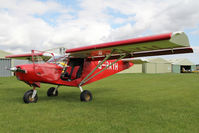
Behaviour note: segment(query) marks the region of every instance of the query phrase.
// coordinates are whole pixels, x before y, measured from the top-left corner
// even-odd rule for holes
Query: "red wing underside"
[[[109,54],[112,53],[111,59],[115,59],[117,58],[121,55],[126,54],[126,58],[137,57],[153,56],[158,55],[179,54],[180,53],[191,53],[194,51],[190,47],[188,39],[185,33],[183,32],[174,32],[176,33],[171,33],[152,36],[136,38],[127,40],[112,42],[95,45],[88,46],[70,49],[66,50],[66,53],[70,53],[70,56],[76,58],[85,58],[100,59]]]

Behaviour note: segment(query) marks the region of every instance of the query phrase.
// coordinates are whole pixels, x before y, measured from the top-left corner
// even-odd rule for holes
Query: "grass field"
[[[0,133],[58,133],[74,133],[78,132],[85,133],[147,133],[195,133],[199,132],[199,74],[118,74],[83,87],[91,91],[94,97],[93,101],[88,103],[80,102],[79,98],[80,92],[78,88],[66,87],[60,87],[58,97],[47,97],[46,94],[47,89],[53,85],[42,84],[42,88],[38,89],[39,101],[35,104],[24,104],[22,100],[24,92],[32,88],[21,82],[17,81],[15,77],[9,78],[0,78]]]

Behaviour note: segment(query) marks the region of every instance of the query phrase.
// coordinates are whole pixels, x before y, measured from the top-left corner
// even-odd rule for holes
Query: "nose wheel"
[[[23,97],[23,98],[24,103],[28,103],[26,104],[31,103],[36,103],[38,99],[38,97],[36,91],[37,90],[32,89],[34,90],[30,90],[26,92],[25,93]]]

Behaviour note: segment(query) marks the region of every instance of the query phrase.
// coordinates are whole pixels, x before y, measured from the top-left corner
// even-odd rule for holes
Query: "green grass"
[[[78,88],[66,87],[59,87],[59,97],[47,97],[46,94],[47,89],[53,85],[42,84],[42,88],[38,89],[39,101],[35,104],[24,104],[22,100],[24,92],[32,88],[21,82],[17,81],[14,77],[10,78],[0,78],[0,133],[40,133],[38,132],[45,133],[74,133],[78,132],[85,133],[91,132],[92,133],[157,133],[195,133],[199,132],[199,74],[118,74],[97,82],[83,87],[83,88],[91,91],[94,97],[93,101],[88,103],[80,102],[79,98],[80,92]]]

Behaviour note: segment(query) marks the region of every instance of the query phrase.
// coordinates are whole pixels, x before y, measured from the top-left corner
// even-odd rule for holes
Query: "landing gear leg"
[[[83,90],[81,86],[79,86],[81,92],[80,96],[80,100],[84,102],[88,102],[92,100],[92,93],[91,92],[87,90]]]
[[[23,101],[28,104],[29,103],[36,103],[38,99],[36,87],[33,87],[33,89],[26,92],[23,97]]]
[[[83,92],[83,89],[80,85],[79,87],[81,92]]]

